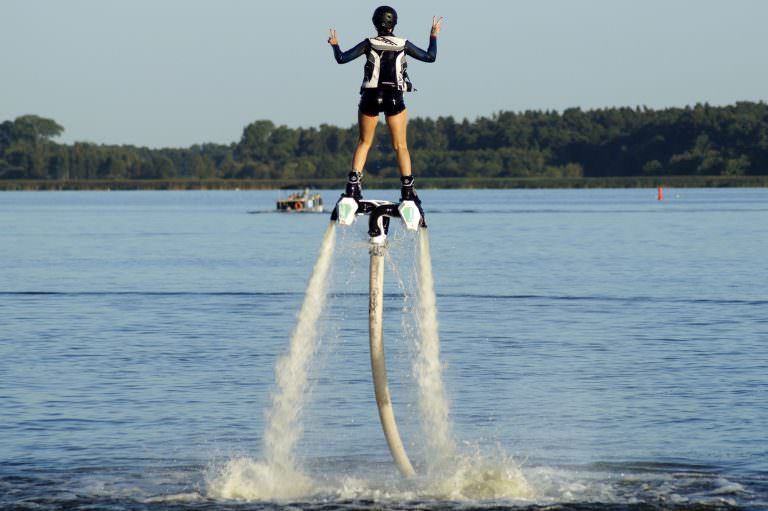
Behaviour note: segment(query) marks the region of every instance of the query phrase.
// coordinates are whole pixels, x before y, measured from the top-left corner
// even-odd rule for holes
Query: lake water
[[[326,307],[320,319],[321,342],[310,373],[311,393],[303,412],[303,437],[296,450],[303,470],[313,481],[312,491],[294,499],[271,501],[226,499],[213,489],[231,460],[258,460],[278,359],[286,350],[329,216],[272,213],[277,192],[70,192],[0,193],[0,509],[491,509],[524,507],[559,509],[768,509],[768,189],[671,189],[657,202],[654,190],[520,190],[422,191],[429,227],[444,372],[453,435],[463,458],[480,471],[402,481],[391,460],[376,414],[368,356],[368,262],[365,221],[338,231]],[[427,464],[411,365],[415,351],[406,320],[413,302],[415,238],[393,221],[385,286],[385,337],[393,401],[403,439],[418,472]],[[365,191],[367,197],[395,199],[397,191]],[[525,489],[500,486],[514,477]],[[327,206],[334,202],[338,192],[323,193]]]

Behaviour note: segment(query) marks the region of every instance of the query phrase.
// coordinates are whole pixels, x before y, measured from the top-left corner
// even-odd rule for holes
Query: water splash
[[[295,448],[303,433],[302,415],[307,388],[310,365],[316,355],[318,343],[317,324],[324,304],[335,243],[335,229],[332,223],[326,232],[287,351],[276,364],[276,386],[264,436],[261,460],[242,457],[230,459],[225,463],[210,467],[206,479],[208,497],[249,501],[282,501],[309,497],[313,495],[342,496],[350,492],[373,496],[377,499],[425,497],[456,501],[470,501],[494,499],[527,499],[534,493],[518,466],[504,455],[483,456],[478,452],[468,454],[458,447],[452,433],[449,403],[443,382],[436,300],[428,235],[423,229],[418,237],[418,266],[412,267],[417,275],[416,334],[416,352],[413,363],[413,373],[417,383],[420,421],[425,434],[425,473],[405,486],[403,480],[388,480],[377,475],[370,479],[323,473],[316,479],[305,473],[295,458]]]
[[[263,439],[263,461],[257,461],[247,458],[237,458],[209,471],[208,488],[210,496],[231,499],[258,500],[290,499],[306,494],[312,486],[311,479],[297,467],[294,450],[303,433],[302,415],[308,380],[309,368],[316,352],[318,341],[317,325],[325,300],[329,270],[335,246],[335,223],[331,223],[325,233],[318,258],[313,270],[290,342],[288,352],[279,359],[276,366],[276,389],[272,396],[272,404],[267,416],[267,424]]]
[[[440,360],[440,341],[438,331],[437,309],[428,234],[426,229],[421,229],[419,237],[419,254],[418,311],[417,315],[419,338],[413,369],[419,392],[419,406],[422,424],[425,433],[428,469],[432,473],[455,456],[456,446],[452,435],[449,414],[449,404],[442,378],[443,366]]]
[[[267,428],[264,434],[264,451],[265,459],[270,465],[287,468],[294,468],[294,448],[302,434],[301,417],[306,390],[309,366],[316,351],[317,343],[317,323],[325,301],[329,269],[333,256],[335,236],[335,223],[330,223],[324,236],[320,252],[307,288],[296,326],[292,334],[288,352],[280,358],[275,369],[277,389],[272,398],[272,406],[268,414]]]
[[[445,460],[443,465],[430,475],[425,491],[436,498],[459,501],[514,500],[528,501],[536,497],[536,492],[525,476],[520,466],[512,459],[500,450],[490,454],[478,452],[457,454],[451,460]]]
[[[314,483],[312,479],[297,469],[283,465],[276,465],[244,457],[229,459],[224,465],[210,467],[207,476],[207,493],[209,497],[232,500],[259,501],[289,500],[307,496],[313,493]]]
[[[418,292],[418,311],[417,315],[419,339],[414,366],[414,373],[419,391],[419,406],[422,425],[425,434],[427,478],[425,491],[438,497],[453,500],[530,499],[534,492],[518,465],[509,457],[499,451],[489,455],[477,451],[469,453],[459,450],[453,435],[450,417],[450,405],[443,381],[443,366],[440,356],[440,341],[436,299],[428,233],[426,229],[421,229],[419,237]]]

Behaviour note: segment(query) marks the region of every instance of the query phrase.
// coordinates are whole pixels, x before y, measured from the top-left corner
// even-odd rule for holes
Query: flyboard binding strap
[[[406,229],[414,231],[420,227],[427,228],[423,210],[418,202],[408,200],[402,201],[398,204],[382,200],[370,200],[366,199],[356,200],[351,197],[342,197],[337,203],[331,215],[331,221],[336,221],[342,225],[352,225],[358,215],[369,215],[369,235],[373,244],[384,244],[388,231],[390,218],[400,218],[405,225]]]

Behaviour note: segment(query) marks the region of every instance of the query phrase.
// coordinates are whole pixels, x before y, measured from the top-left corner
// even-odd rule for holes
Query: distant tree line
[[[698,175],[713,176],[768,175],[768,105],[763,102],[741,102],[720,108],[701,103],[691,107],[654,110],[647,108],[611,108],[584,111],[578,108],[556,111],[500,112],[490,117],[458,121],[449,116],[435,119],[415,118],[409,122],[408,138],[416,175],[427,177],[589,177]],[[156,149],[87,143],[61,144],[54,142],[64,129],[53,120],[29,114],[0,124],[0,179],[19,180],[126,180],[191,178],[204,179],[262,179],[293,180],[343,177],[348,169],[357,138],[357,127],[341,128],[327,125],[293,129],[261,119],[246,126],[239,141],[228,145],[204,144],[178,149]],[[372,176],[396,176],[396,162],[386,129],[379,128],[365,171]]]

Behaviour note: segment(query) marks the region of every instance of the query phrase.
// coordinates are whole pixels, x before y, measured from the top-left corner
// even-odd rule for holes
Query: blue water
[[[397,477],[378,423],[367,356],[367,254],[364,222],[339,232],[328,305],[321,322],[323,340],[311,377],[313,386],[298,453],[307,472],[329,480],[327,491],[299,502],[231,502],[207,494],[209,471],[234,456],[258,457],[277,359],[285,350],[328,219],[327,215],[271,213],[277,192],[65,192],[0,194],[0,507],[23,509],[307,508],[312,509],[415,509],[553,506],[558,509],[768,508],[768,189],[669,189],[663,202],[656,201],[655,190],[642,190],[422,191],[430,232],[445,376],[456,440],[466,450],[515,460],[536,492],[532,498],[453,502],[414,492],[396,493]],[[419,468],[420,456],[416,396],[410,370],[413,348],[400,337],[400,318],[412,292],[414,242],[394,224],[385,305],[390,385],[404,440]],[[340,480],[362,480],[361,489],[337,488]],[[396,192],[365,191],[369,198],[395,198]],[[333,202],[338,192],[325,192],[326,205]]]

